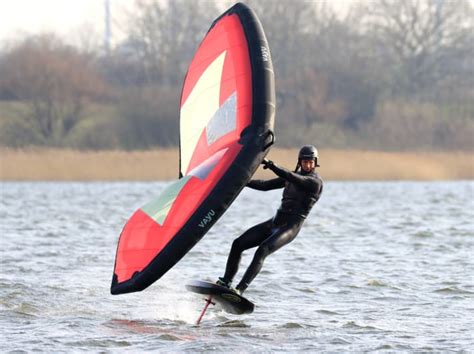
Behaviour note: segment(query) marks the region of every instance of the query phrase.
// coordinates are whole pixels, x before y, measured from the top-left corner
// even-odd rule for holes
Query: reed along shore
[[[142,151],[85,151],[54,149],[28,149],[22,150],[0,149],[0,180],[5,181],[149,181],[178,179],[178,149],[162,149]],[[325,180],[359,180],[363,181],[378,180],[465,180],[474,179],[474,154],[469,152],[389,152],[346,150],[320,150],[320,173]],[[267,157],[289,169],[294,169],[298,150],[273,148]],[[255,176],[259,178],[271,178],[273,173],[259,169]]]

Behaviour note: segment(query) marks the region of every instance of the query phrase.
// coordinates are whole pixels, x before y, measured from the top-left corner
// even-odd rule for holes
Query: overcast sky
[[[104,0],[0,0],[0,43],[12,39],[26,35],[44,32],[55,32],[74,41],[86,37],[93,37],[102,42],[104,30]],[[112,16],[112,34],[115,41],[121,40],[125,32],[126,16],[134,8],[136,0],[110,0]],[[333,0],[329,3],[339,10],[345,11],[351,3],[359,0]]]
[[[54,32],[66,37],[76,39],[83,33],[87,32],[97,34],[101,37],[104,31],[104,0],[0,0],[0,42],[21,36],[44,32]],[[119,36],[123,32],[124,20],[126,12],[133,8],[135,0],[110,0],[112,15],[113,13],[113,28],[115,37]]]
[[[46,32],[54,32],[73,40],[78,38],[86,32],[93,33],[102,39],[104,31],[104,7],[105,0],[0,0],[0,42],[21,37],[25,35]],[[132,11],[137,0],[109,0],[112,14],[112,33],[115,41],[120,40],[124,33],[126,13]],[[330,2],[337,8],[346,9],[350,3],[357,0],[334,0]]]
[[[96,34],[102,37],[104,32],[104,16],[105,0],[0,0],[0,42],[30,34],[46,32],[54,32],[71,39],[75,39],[86,31]],[[112,16],[112,34],[115,41],[120,40],[125,31],[127,13],[133,10],[137,0],[109,0]],[[331,5],[338,9],[346,9],[350,3],[358,0],[331,0]],[[219,0],[223,12],[231,0]]]

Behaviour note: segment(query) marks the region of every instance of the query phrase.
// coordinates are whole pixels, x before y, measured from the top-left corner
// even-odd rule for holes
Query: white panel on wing
[[[226,52],[225,51],[215,59],[206,69],[197,82],[181,109],[180,130],[181,174],[186,175],[193,153],[197,145],[199,138],[211,119],[219,108],[219,104],[222,74]]]

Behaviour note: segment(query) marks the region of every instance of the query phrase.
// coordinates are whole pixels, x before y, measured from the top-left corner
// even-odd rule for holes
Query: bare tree
[[[323,72],[327,67],[326,63],[334,63],[339,59],[332,56],[335,52],[332,48],[338,45],[337,36],[329,35],[339,22],[333,10],[326,1],[314,1],[302,0],[296,1],[274,0],[249,0],[247,2],[259,16],[264,27],[271,50],[272,58],[275,70],[278,111],[283,113],[279,120],[287,120],[287,123],[297,123],[307,127],[316,122],[334,119],[339,120],[342,113],[335,114],[334,108],[328,109],[329,105],[334,106],[335,102],[329,103],[332,99],[328,95],[328,83],[330,79]],[[342,106],[337,103],[339,112]],[[290,128],[296,124],[288,124]]]
[[[261,20],[267,36],[271,50],[273,63],[277,70],[278,75],[284,76],[294,74],[295,68],[300,68],[302,63],[308,63],[309,58],[306,55],[304,42],[307,40],[307,34],[312,33],[317,33],[321,26],[321,22],[316,20],[318,12],[314,2],[306,1],[264,0],[253,1],[249,0],[247,2],[257,14]]]
[[[219,14],[214,1],[203,1],[169,0],[165,1],[149,0],[139,0],[137,10],[130,19],[130,35],[128,41],[135,49],[149,82],[160,82],[164,84],[174,84],[181,81],[194,52],[207,30],[210,22]]]
[[[98,97],[103,94],[105,87],[101,79],[95,72],[91,58],[83,55],[73,48],[66,45],[54,35],[40,35],[42,36],[28,38],[3,55],[0,67],[0,85],[3,91],[8,91],[10,97],[25,103],[28,109],[22,112],[23,116],[29,123],[31,128],[38,133],[44,143],[57,145],[78,123],[82,119],[89,100]]]
[[[368,50],[374,60],[379,60],[385,69],[392,73],[392,84],[397,91],[410,94],[437,84],[449,75],[458,80],[464,80],[467,68],[472,76],[472,57],[474,53],[474,15],[473,8],[467,0],[374,0],[362,5],[359,9],[362,28],[366,36],[372,40]]]

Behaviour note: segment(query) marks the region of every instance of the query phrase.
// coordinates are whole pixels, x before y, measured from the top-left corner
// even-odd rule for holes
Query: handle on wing
[[[268,130],[265,134],[265,138],[264,141],[267,141],[268,137],[271,137],[270,142],[266,143],[263,147],[262,151],[263,151],[267,150],[270,146],[274,144],[275,140],[275,136],[272,130]]]

